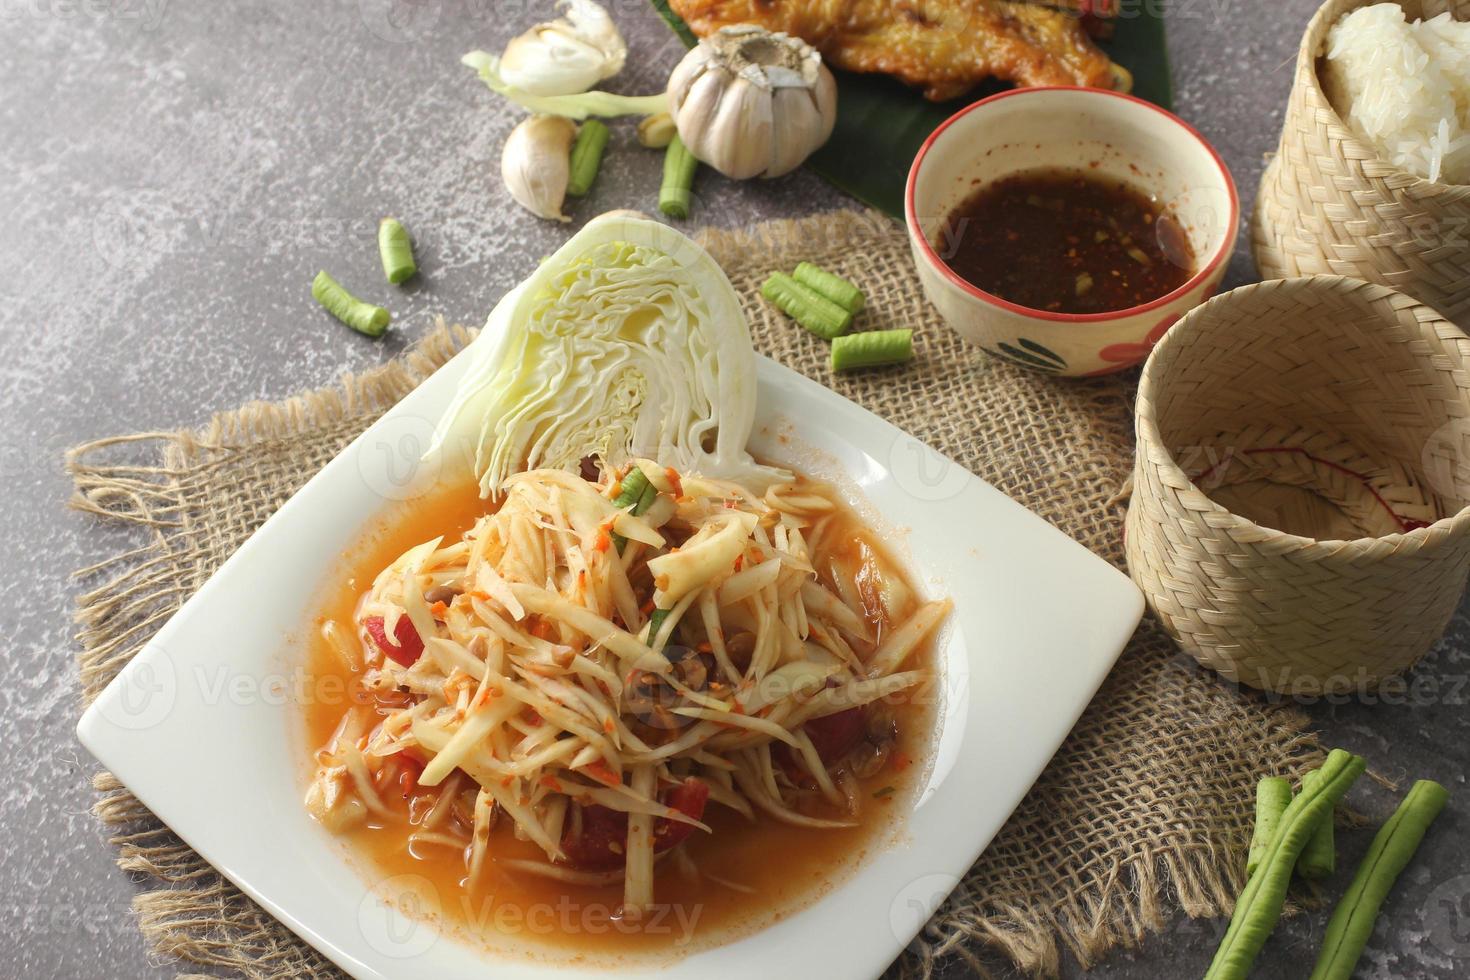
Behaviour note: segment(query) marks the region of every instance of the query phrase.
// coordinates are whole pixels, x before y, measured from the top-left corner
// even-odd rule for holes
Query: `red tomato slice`
[[[572,839],[569,828],[563,835],[561,846],[570,863],[576,867],[588,870],[610,870],[624,866],[627,831],[627,814],[594,804],[582,808],[582,831],[580,837]],[[708,784],[692,777],[665,793],[663,803],[695,820],[701,819],[709,797]],[[655,821],[654,846],[656,853],[668,850],[688,837],[694,827],[663,818]]]
[[[596,804],[582,807],[582,827],[580,836],[573,839],[570,828],[564,831],[561,846],[570,863],[576,867],[591,870],[607,870],[624,866],[627,832],[627,814]]]
[[[667,793],[663,802],[671,808],[695,820],[701,819],[709,797],[709,787],[705,782],[691,777]],[[656,821],[654,832],[655,851],[664,851],[677,845],[687,838],[695,828],[687,824],[663,818]]]
[[[839,760],[855,747],[864,735],[866,723],[862,707],[854,707],[840,712],[807,721],[803,727],[823,762],[830,764]]]
[[[423,642],[407,615],[400,617],[394,631],[395,643],[388,641],[383,617],[369,617],[364,620],[364,625],[370,637],[385,656],[405,667],[411,666],[422,654],[424,647]]]

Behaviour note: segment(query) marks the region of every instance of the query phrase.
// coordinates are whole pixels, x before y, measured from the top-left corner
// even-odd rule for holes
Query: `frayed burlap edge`
[[[343,444],[468,342],[472,332],[442,326],[404,356],[380,369],[343,378],[340,386],[219,415],[200,431],[158,432],[93,442],[68,454],[78,509],[144,528],[150,541],[80,572],[93,586],[80,597],[80,667],[84,697],[88,703],[213,569],[178,569],[179,542],[201,531],[202,517],[185,505],[192,483],[228,465],[237,449],[304,438]],[[1227,915],[1244,880],[1240,865],[1249,830],[1244,774],[1236,773],[1230,788],[1232,808],[1206,840],[1141,840],[1126,857],[1097,852],[1069,871],[1078,881],[1052,882],[1046,898],[1024,888],[1039,866],[1026,860],[1030,819],[1049,808],[1048,793],[1066,790],[1069,772],[1055,761],[981,860],[891,971],[928,977],[945,957],[957,958],[983,974],[988,955],[999,954],[1029,974],[1056,974],[1065,950],[1087,967],[1117,945],[1134,946],[1178,909],[1193,917]],[[120,867],[166,886],[139,894],[133,902],[143,934],[158,953],[256,979],[331,974],[334,968],[221,877],[151,815],[108,773],[97,778],[97,815],[115,836]],[[1117,719],[1097,708],[1126,694],[1134,684],[1177,686],[1221,717],[1211,719],[1223,744],[1237,738],[1265,740],[1251,778],[1267,773],[1300,774],[1321,752],[1301,713],[1227,691],[1176,653],[1168,639],[1146,624],[1057,758],[1081,752]],[[902,252],[901,229],[877,213],[840,212],[807,219],[770,222],[747,231],[705,231],[701,240],[728,272],[757,254],[763,268],[787,266],[796,255],[836,268],[882,244],[890,278]],[[750,268],[731,275],[745,298],[759,349],[811,376],[820,374],[809,338],[773,339],[773,317],[751,302]],[[929,338],[919,357],[975,358],[977,377],[998,386],[1035,387],[1036,377],[985,360],[957,343],[947,330],[916,331],[916,340]],[[975,464],[937,435],[895,417],[894,421],[957,458],[1091,547],[1099,546],[1015,485]],[[1130,393],[1100,382],[1065,382],[1040,394],[1114,407]],[[837,390],[875,409],[863,381],[818,376]],[[162,459],[156,466],[105,462],[106,457],[143,453]],[[910,295],[904,325],[933,315]],[[1126,464],[1105,496],[1117,494]],[[1007,876],[1019,856],[1024,874]]]
[[[364,417],[375,417],[398,401],[466,345],[476,332],[440,321],[432,333],[392,362],[359,374],[344,373],[337,385],[298,395],[278,403],[254,402],[232,411],[217,413],[203,429],[147,433],[96,440],[71,449],[64,462],[76,488],[70,506],[83,512],[151,529],[150,542],[76,572],[78,580],[104,580],[78,597],[81,651],[79,665],[84,701],[87,705],[195,587],[187,578],[169,584],[173,537],[193,530],[197,517],[183,503],[192,488],[241,445],[288,441],[306,432],[362,428]],[[156,465],[94,461],[118,450],[152,453],[162,460]],[[110,628],[119,622],[127,625],[119,632]],[[158,607],[142,615],[144,605]]]

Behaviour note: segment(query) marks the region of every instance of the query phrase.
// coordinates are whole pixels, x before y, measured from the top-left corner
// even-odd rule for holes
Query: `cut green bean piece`
[[[370,337],[380,337],[390,323],[391,315],[386,309],[363,301],[352,295],[325,271],[320,271],[312,283],[312,295],[327,311],[351,328]]]
[[[1245,980],[1259,952],[1279,919],[1295,864],[1319,820],[1329,818],[1336,805],[1365,768],[1364,759],[1341,750],[1333,750],[1321,766],[1318,778],[1310,788],[1305,788],[1290,803],[1268,845],[1255,875],[1251,876],[1237,901],[1234,914],[1204,980]]]
[[[573,196],[584,196],[590,189],[598,173],[603,154],[609,139],[609,128],[598,119],[590,118],[581,123],[570,157],[570,175],[566,192]]]
[[[843,334],[851,323],[852,313],[787,275],[777,272],[768,277],[761,287],[761,294],[810,332],[824,339],[831,340]]]
[[[658,492],[645,475],[635,464],[622,481],[618,495],[614,499],[614,505],[620,509],[630,509],[633,516],[642,516],[657,498]],[[627,539],[622,535],[613,531],[611,538],[618,554],[622,555]]]
[[[657,498],[658,494],[657,488],[650,484],[646,486],[632,512],[636,516],[641,516],[647,512]]]
[[[1289,781],[1282,777],[1265,777],[1258,783],[1256,795],[1255,823],[1247,860],[1247,878],[1254,875],[1277,826],[1293,795]]]
[[[404,226],[395,218],[387,217],[381,220],[378,233],[380,256],[386,278],[391,284],[399,284],[415,275],[417,269],[410,238]]]
[[[1295,872],[1303,878],[1318,880],[1331,877],[1335,870],[1335,837],[1332,814],[1328,818],[1320,822],[1298,860]],[[1318,775],[1315,769],[1303,775],[1302,784],[1304,789],[1316,781]]]
[[[632,507],[639,502],[644,490],[651,485],[646,476],[638,466],[634,465],[622,479],[619,491],[613,502],[615,507],[622,509]]]
[[[659,194],[658,207],[663,214],[681,221],[689,216],[692,194],[692,184],[699,162],[675,133],[665,152],[663,179]]]
[[[912,330],[896,330],[873,331],[840,337],[833,341],[830,361],[832,371],[842,371],[860,368],[905,363],[912,359]]]
[[[861,312],[865,303],[864,293],[850,281],[809,262],[800,262],[793,272],[793,278],[833,302],[854,314]]]
[[[1435,781],[1421,780],[1415,783],[1398,808],[1376,835],[1351,884],[1335,909],[1326,929],[1323,947],[1309,980],[1350,980],[1371,932],[1380,909],[1397,878],[1412,858],[1430,825],[1448,801],[1448,791]]]
[[[655,608],[651,611],[649,623],[649,631],[646,643],[650,644],[655,640],[665,621],[666,621],[672,610],[668,609]]]

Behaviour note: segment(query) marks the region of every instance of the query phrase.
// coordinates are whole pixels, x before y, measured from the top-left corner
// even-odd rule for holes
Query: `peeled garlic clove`
[[[511,41],[507,46],[498,64],[499,76],[510,86],[535,96],[577,95],[621,70],[626,60],[626,44],[606,11],[592,0],[562,0],[568,9],[565,17],[537,25]]]
[[[677,131],[671,116],[667,112],[644,117],[637,125],[637,137],[640,144],[648,148],[659,149],[667,147]]]
[[[561,212],[570,176],[570,149],[576,134],[576,125],[562,116],[534,115],[525,119],[512,130],[503,149],[501,165],[503,180],[513,199],[539,217],[566,222],[572,220]]]

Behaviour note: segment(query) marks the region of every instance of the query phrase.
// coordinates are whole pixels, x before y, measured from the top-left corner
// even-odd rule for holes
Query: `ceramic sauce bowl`
[[[1141,362],[1173,322],[1215,292],[1238,236],[1239,207],[1234,182],[1220,157],[1198,132],[1174,115],[1139,98],[1097,89],[1057,87],[1012,89],[967,106],[939,126],[921,147],[909,171],[905,201],[906,223],[914,260],[926,295],[953,329],[994,356],[1047,373],[1072,376],[1096,375],[1120,370]],[[975,287],[953,272],[944,261],[962,241],[963,225],[947,221],[954,209],[981,186],[1019,172],[1040,169],[1084,170],[1102,178],[1124,180],[1169,210],[1184,228],[1195,257],[1195,273],[1180,287],[1144,304],[1111,312],[1072,314],[1026,308]]]

